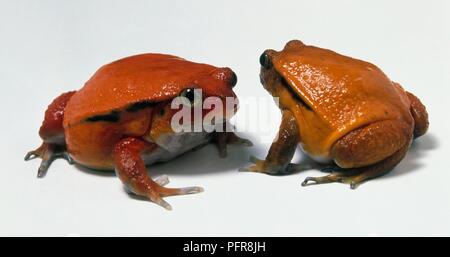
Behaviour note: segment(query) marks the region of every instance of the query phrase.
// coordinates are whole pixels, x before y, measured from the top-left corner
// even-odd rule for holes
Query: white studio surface
[[[70,235],[91,236],[95,235],[258,236],[369,236],[450,235],[450,171],[447,163],[450,150],[448,98],[450,94],[450,1],[184,1],[10,1],[0,0],[0,102],[2,143],[0,149],[1,162],[0,201],[0,235]],[[271,98],[259,82],[259,56],[266,48],[281,49],[288,40],[295,39],[374,63],[393,79],[418,96],[427,107],[430,120],[430,132],[415,142],[404,160],[388,175],[368,182],[353,190],[342,184],[331,184],[302,188],[300,184],[306,176],[323,176],[317,169],[286,176],[276,177],[259,174],[237,172],[238,167],[247,166],[249,154],[264,158],[271,142],[260,142],[257,133],[250,131],[239,134],[250,139],[256,144],[252,148],[230,147],[228,159],[220,159],[215,148],[211,145],[170,162],[148,168],[152,176],[168,174],[172,187],[199,185],[206,189],[202,194],[165,198],[174,208],[170,212],[150,202],[132,198],[126,194],[120,182],[113,173],[95,172],[69,165],[63,160],[55,161],[44,179],[35,178],[39,161],[23,162],[24,154],[41,143],[38,132],[47,105],[62,92],[78,89],[102,65],[122,57],[145,52],[171,53],[193,61],[231,67],[239,77],[235,90],[238,96]],[[264,125],[274,137],[280,123],[278,115],[273,121]],[[269,108],[277,112],[272,101],[268,100]],[[299,150],[294,160],[303,159]]]

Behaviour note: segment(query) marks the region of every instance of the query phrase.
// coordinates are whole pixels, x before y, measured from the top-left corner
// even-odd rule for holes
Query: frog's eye
[[[194,105],[202,101],[202,97],[201,93],[199,89],[189,88],[188,88],[181,91],[180,95],[181,97],[185,97],[189,102],[192,105]]]
[[[266,69],[268,69],[272,67],[272,63],[270,58],[268,54],[265,51],[260,57],[259,61],[260,61],[261,66],[265,68]]]
[[[231,76],[229,82],[230,86],[233,88],[237,83],[237,75],[233,72],[232,71]]]

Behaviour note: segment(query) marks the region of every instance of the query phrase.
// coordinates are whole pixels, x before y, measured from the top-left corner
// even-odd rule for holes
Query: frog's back
[[[273,62],[275,68],[282,76],[293,90],[314,112],[301,109],[293,110],[300,124],[300,133],[303,148],[312,156],[325,160],[329,158],[331,146],[341,137],[358,128],[383,120],[399,120],[407,122],[412,126],[412,119],[410,111],[410,102],[404,90],[399,85],[394,83],[377,67],[370,63],[345,56],[326,49],[303,45],[299,47],[298,42],[295,47],[286,46],[284,50],[275,55]]]
[[[160,102],[174,97],[184,88],[190,85],[194,78],[201,77],[202,73],[207,74],[216,68],[213,66],[191,62],[175,56],[160,54],[142,54],[128,57],[115,61],[100,68],[70,100],[67,107],[64,120],[65,126],[76,123],[84,119],[98,115],[104,115],[116,110],[119,110],[134,103],[147,101],[154,102]]]
[[[305,46],[298,48],[286,49],[278,54],[274,61],[275,68],[283,76],[298,95],[334,130],[349,130],[378,120],[403,118],[409,115],[409,101],[403,89],[395,84],[377,67],[370,63],[341,55],[330,50],[309,46]]]

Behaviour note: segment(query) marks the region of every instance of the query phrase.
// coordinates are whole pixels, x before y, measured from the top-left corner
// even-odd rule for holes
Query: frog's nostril
[[[237,84],[237,74],[236,76],[235,72],[232,71],[229,79],[229,83],[232,88]]]
[[[260,61],[261,66],[265,68],[266,69],[267,69],[271,68],[272,64],[272,63],[269,56],[265,51],[260,57],[259,61]]]

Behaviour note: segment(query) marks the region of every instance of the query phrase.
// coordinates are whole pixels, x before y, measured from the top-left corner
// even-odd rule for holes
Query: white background
[[[450,1],[168,1],[56,1],[0,1],[0,98],[1,126],[0,235],[240,235],[251,236],[274,235],[360,235],[365,236],[388,235],[450,235],[449,115],[450,73]],[[405,159],[389,175],[364,184],[356,190],[350,190],[348,185],[332,184],[303,188],[299,186],[304,177],[322,175],[318,170],[312,170],[282,177],[236,172],[239,167],[246,166],[249,154],[264,157],[271,142],[259,142],[257,133],[240,133],[254,141],[254,148],[231,147],[229,159],[220,159],[213,145],[187,154],[171,162],[149,168],[152,175],[169,174],[172,186],[202,185],[206,192],[195,195],[165,198],[175,209],[169,212],[147,201],[133,199],[125,193],[120,182],[113,174],[95,172],[69,165],[63,160],[56,161],[44,179],[35,179],[39,161],[23,162],[24,153],[40,144],[38,132],[46,106],[61,92],[80,88],[99,66],[119,58],[138,53],[153,52],[171,53],[195,61],[230,67],[238,74],[239,80],[236,91],[241,98],[253,96],[271,99],[259,83],[259,56],[265,48],[281,49],[287,41],[294,38],[375,63],[393,79],[418,96],[428,108],[431,126],[428,134],[415,142]],[[279,124],[279,116],[266,125],[274,136]],[[299,152],[296,161],[303,159]]]

